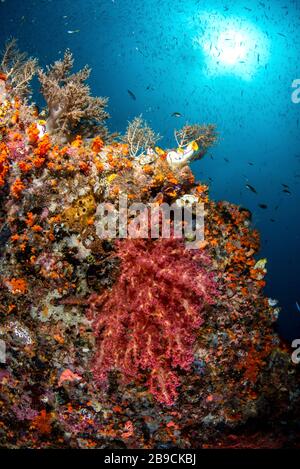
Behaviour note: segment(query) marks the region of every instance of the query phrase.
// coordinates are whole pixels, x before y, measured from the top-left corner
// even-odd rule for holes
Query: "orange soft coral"
[[[83,142],[82,137],[79,135],[77,135],[75,139],[74,139],[71,144],[73,146],[71,147],[80,148],[78,147],[82,146]]]
[[[51,413],[47,413],[46,410],[42,410],[39,415],[35,417],[32,421],[31,428],[32,430],[36,430],[43,434],[47,434],[51,432],[52,428],[51,423],[52,419],[52,415]]]
[[[39,140],[39,131],[36,124],[34,123],[32,123],[27,129],[26,131],[30,145],[36,145]]]
[[[9,170],[8,150],[5,144],[4,143],[0,143],[0,187],[4,186],[5,182],[5,178]]]
[[[12,185],[10,191],[12,195],[16,198],[19,198],[20,196],[20,195],[25,188],[25,186],[19,177],[18,177]]]
[[[20,278],[13,278],[11,279],[5,279],[5,283],[9,289],[13,294],[22,294],[26,293],[27,289],[27,283],[24,279]]]
[[[93,140],[91,148],[93,152],[98,153],[103,147],[104,143],[102,139],[98,136],[93,139]]]
[[[34,152],[34,154],[38,156],[43,157],[47,154],[51,147],[51,145],[49,137],[46,133],[40,140],[40,141],[37,148]]]

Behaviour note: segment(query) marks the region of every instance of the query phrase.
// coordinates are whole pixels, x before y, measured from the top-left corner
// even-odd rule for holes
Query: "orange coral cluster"
[[[10,279],[5,279],[4,282],[8,287],[10,291],[14,294],[25,294],[27,290],[27,283],[25,279],[21,278],[12,278]]]
[[[103,148],[104,144],[103,140],[98,136],[94,138],[92,142],[91,148],[94,153],[99,153],[102,148]]]
[[[255,230],[249,229],[249,219],[251,215],[248,211],[236,206],[220,202],[215,206],[212,202],[210,205],[210,216],[205,229],[205,238],[211,248],[213,248],[216,257],[221,252],[226,252],[226,256],[224,256],[224,272],[225,277],[229,282],[228,286],[231,288],[238,288],[241,282],[243,282],[245,277],[245,271],[252,272],[256,261],[253,256],[259,249],[260,244],[259,233]],[[261,280],[257,280],[257,286],[260,288],[264,286],[265,282]],[[243,292],[246,297],[248,293],[244,288]],[[254,280],[257,272],[255,270]]]
[[[39,130],[36,124],[37,123],[33,123],[26,129],[26,133],[28,137],[29,144],[34,145],[35,145],[38,143],[39,139]]]
[[[51,422],[52,422],[53,417],[51,413],[49,413],[44,409],[32,420],[31,427],[32,430],[36,430],[42,434],[48,434],[51,432],[52,428]]]
[[[10,191],[12,195],[13,196],[18,199],[25,188],[25,186],[21,179],[20,178],[16,178],[14,182],[13,182],[11,186]]]

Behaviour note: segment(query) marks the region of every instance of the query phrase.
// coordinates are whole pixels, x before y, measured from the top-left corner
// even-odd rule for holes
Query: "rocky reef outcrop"
[[[186,126],[180,133],[179,149],[166,151],[156,145],[157,139],[141,119],[134,122],[123,137],[110,135],[102,122],[107,118],[105,98],[92,99],[84,82],[88,75],[88,69],[71,75],[72,57],[68,51],[63,60],[44,73],[40,72],[42,86],[53,106],[42,114],[18,92],[18,77],[4,68],[0,76],[0,178],[1,250],[0,337],[5,353],[0,368],[0,446],[14,448],[62,448],[275,447],[298,444],[297,411],[299,407],[298,370],[291,360],[291,351],[282,343],[275,330],[278,309],[270,304],[264,293],[265,262],[256,258],[259,251],[259,233],[251,227],[251,213],[240,205],[210,200],[208,186],[195,180],[188,162],[202,155],[217,138],[213,126]],[[120,197],[126,195],[128,202],[158,208],[163,204],[183,206],[194,201],[205,206],[204,238],[195,249],[186,249],[185,238],[137,238],[133,229],[126,237],[101,238],[101,207],[113,214],[119,210]],[[64,110],[54,114],[60,105]]]

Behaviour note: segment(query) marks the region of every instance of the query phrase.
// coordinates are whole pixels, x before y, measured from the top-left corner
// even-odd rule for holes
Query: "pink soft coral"
[[[216,290],[208,258],[201,250],[186,250],[182,240],[170,239],[149,240],[139,239],[129,239],[116,242],[117,256],[121,259],[120,275],[111,292],[92,296],[88,314],[93,320],[94,329],[98,342],[97,352],[92,366],[96,379],[101,383],[107,383],[108,373],[112,370],[119,370],[124,383],[140,379],[145,373],[149,390],[162,404],[172,405],[177,397],[177,388],[180,384],[178,369],[189,370],[193,361],[193,347],[198,329],[203,321],[200,314],[206,304],[212,303]]]

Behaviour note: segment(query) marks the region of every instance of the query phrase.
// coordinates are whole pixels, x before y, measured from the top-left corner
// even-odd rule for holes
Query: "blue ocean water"
[[[292,83],[300,77],[300,1],[268,0],[257,1],[199,0],[0,0],[0,45],[11,35],[17,38],[21,49],[38,58],[42,67],[61,57],[67,47],[74,53],[78,69],[87,63],[93,68],[89,83],[94,95],[109,96],[110,127],[111,131],[124,131],[127,121],[140,114],[162,135],[161,146],[174,147],[173,131],[187,122],[216,123],[219,134],[219,142],[204,159],[193,164],[196,176],[210,185],[211,197],[217,200],[227,200],[244,206],[252,210],[254,226],[261,232],[262,246],[260,257],[268,258],[267,295],[278,300],[282,310],[279,320],[280,332],[289,341],[300,336],[300,313],[295,304],[300,301],[300,222],[299,218],[300,150],[300,103],[292,102]],[[253,186],[257,193],[247,189],[246,184]],[[34,99],[43,104],[35,91]],[[180,117],[171,116],[175,111]]]

